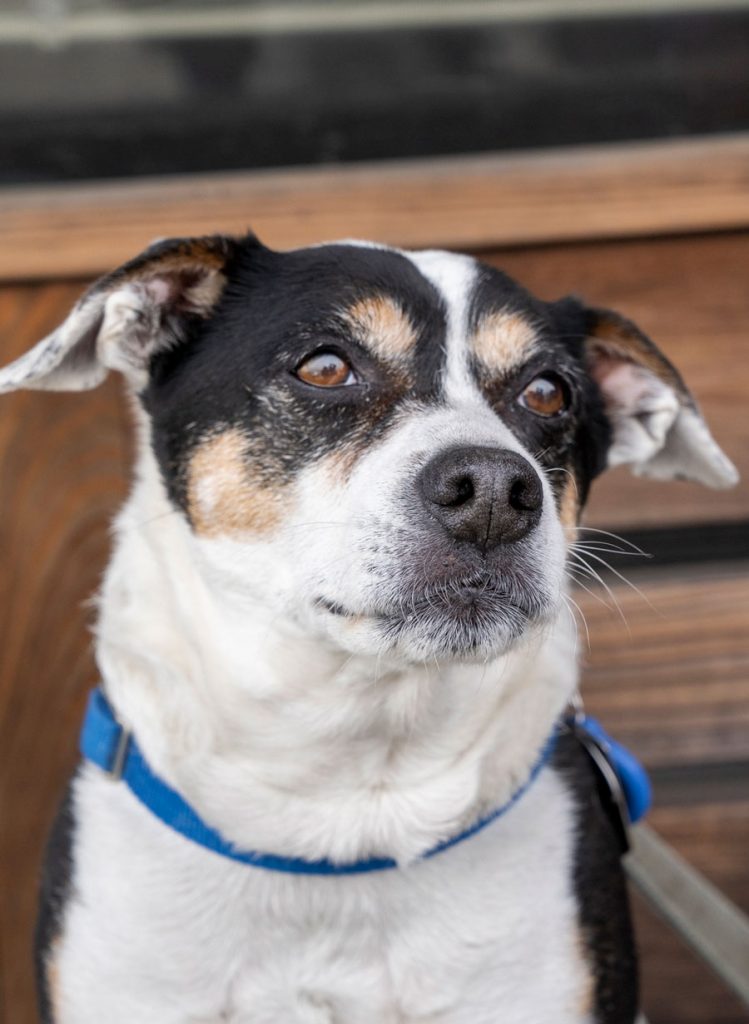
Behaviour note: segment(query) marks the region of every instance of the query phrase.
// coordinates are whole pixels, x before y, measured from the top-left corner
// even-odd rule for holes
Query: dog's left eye
[[[554,374],[542,374],[533,379],[524,389],[518,397],[519,403],[530,411],[542,417],[550,417],[558,414],[566,409],[569,404],[569,393],[566,386],[562,380]]]
[[[312,386],[326,388],[344,386],[357,383],[357,379],[349,363],[334,351],[325,350],[317,352],[300,363],[294,372],[298,379]]]

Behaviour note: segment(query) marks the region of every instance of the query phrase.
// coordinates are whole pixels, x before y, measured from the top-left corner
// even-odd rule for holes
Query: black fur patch
[[[594,1019],[597,1024],[634,1024],[638,1011],[638,978],[634,939],[630,916],[628,896],[622,867],[618,840],[613,824],[604,811],[598,793],[596,776],[584,749],[571,733],[563,733],[559,739],[553,763],[573,793],[577,804],[577,832],[573,884],[578,907],[579,923],[594,982]]]
[[[606,469],[608,451],[612,440],[612,429],[604,408],[604,399],[598,386],[589,373],[586,361],[585,340],[588,333],[587,326],[588,311],[582,302],[572,296],[548,305],[555,328],[555,334],[560,344],[564,347],[579,369],[582,390],[579,415],[577,420],[573,445],[573,461],[575,474],[580,491],[580,504],[585,503],[591,482]]]
[[[209,321],[192,323],[187,342],[154,357],[149,385],[140,397],[153,422],[153,444],[171,499],[186,510],[186,468],[192,448],[203,438],[230,426],[251,437],[253,471],[267,487],[284,484],[311,461],[358,441],[368,444],[386,429],[403,399],[423,401],[436,396],[444,351],[445,313],[437,291],[405,256],[385,250],[343,245],[333,245],[285,253],[274,253],[249,238],[225,269],[229,284]],[[382,295],[393,299],[415,327],[416,341],[406,375],[377,358],[353,334],[344,312],[359,300]],[[332,349],[348,360],[363,383],[341,388],[317,389],[298,380],[292,373],[304,358],[320,349]]]
[[[505,374],[489,373],[476,359],[474,372],[490,404],[549,473],[558,499],[568,481],[567,470],[574,475],[579,507],[584,504],[592,481],[605,467],[611,432],[598,386],[588,374],[583,345],[585,334],[584,307],[573,298],[550,304],[537,299],[505,274],[493,268],[482,266],[472,299],[469,315],[469,328],[475,331],[484,317],[499,312],[518,315],[534,327],[537,342],[529,359],[520,367],[511,368]],[[522,407],[516,399],[533,378],[550,371],[560,377],[567,389],[571,400],[569,409],[561,414],[547,418],[537,416]]]
[[[43,864],[40,891],[39,909],[34,938],[34,955],[41,1024],[53,1024],[53,1011],[47,978],[48,956],[53,942],[60,933],[64,911],[71,892],[73,864],[72,851],[75,824],[73,802],[73,780],[70,781],[50,831]]]
[[[536,298],[520,284],[503,272],[486,264],[479,265],[468,314],[468,327],[470,331],[475,331],[483,317],[494,312],[522,313],[530,322],[543,326],[548,324],[547,304]]]

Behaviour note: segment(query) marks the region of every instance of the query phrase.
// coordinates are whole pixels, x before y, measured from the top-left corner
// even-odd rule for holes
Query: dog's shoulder
[[[631,1024],[637,1015],[638,995],[637,965],[627,889],[621,859],[621,850],[615,824],[605,810],[599,794],[597,777],[588,755],[571,732],[564,732],[559,738],[553,761],[554,766],[573,795],[576,807],[576,832],[574,848],[573,887],[586,954],[593,978],[595,1010],[593,1019],[599,1024]]]
[[[56,943],[61,933],[65,908],[72,891],[73,853],[75,826],[74,793],[74,776],[69,780],[50,831],[42,866],[39,908],[34,938],[34,954],[37,977],[40,1017],[42,1024],[50,1024],[54,1019],[53,1007],[54,999],[54,952]]]

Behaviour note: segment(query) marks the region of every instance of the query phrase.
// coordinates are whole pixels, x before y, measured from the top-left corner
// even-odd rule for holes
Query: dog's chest
[[[433,1021],[454,1024],[506,1021],[518,1024],[581,1022],[589,1019],[590,981],[578,933],[576,904],[571,890],[572,814],[569,797],[555,773],[548,771],[508,816],[461,845],[413,868],[352,877],[288,876],[238,865],[196,847],[155,821],[126,791],[89,772],[78,783],[75,895],[68,906],[55,960],[61,1021],[87,1021],[236,1024],[379,1024]]]

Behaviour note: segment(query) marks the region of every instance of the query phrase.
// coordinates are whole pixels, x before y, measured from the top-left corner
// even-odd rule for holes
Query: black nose
[[[537,473],[526,459],[511,450],[483,447],[460,447],[447,450],[434,457],[422,470],[418,479],[418,486],[427,511],[457,540],[470,542],[485,551],[502,544],[516,541],[527,535],[540,520],[543,498],[542,485]]]

